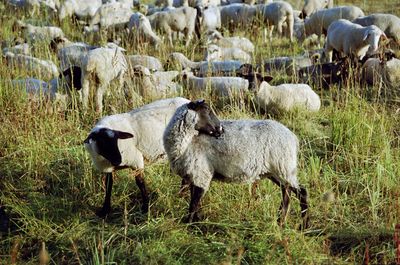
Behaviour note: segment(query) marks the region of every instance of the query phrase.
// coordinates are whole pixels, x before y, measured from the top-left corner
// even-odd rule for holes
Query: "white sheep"
[[[35,26],[28,23],[25,23],[19,20],[16,23],[20,28],[24,30],[25,39],[31,42],[42,41],[49,41],[55,38],[60,38],[64,37],[64,34],[61,28],[52,26]]]
[[[3,54],[5,54],[9,52],[16,54],[30,55],[31,53],[31,48],[28,43],[21,43],[23,44],[18,44],[14,46],[10,47],[4,47],[2,50]]]
[[[164,71],[163,66],[159,59],[155,57],[146,55],[127,55],[126,58],[131,69],[132,68],[135,66],[140,65],[145,67],[153,71]]]
[[[380,28],[385,34],[388,38],[392,38],[393,39],[400,45],[400,18],[394,15],[390,14],[374,13],[376,14],[371,14],[367,16],[357,18],[351,22],[358,24],[362,26],[367,26],[374,25]]]
[[[173,80],[179,75],[179,71],[158,71],[151,73],[148,68],[140,65],[134,66],[132,71],[134,76],[138,76],[139,82],[135,82],[139,87],[139,95],[145,98],[149,98],[153,99],[158,98],[165,98],[176,93],[181,92],[179,87]]]
[[[96,102],[96,111],[101,113],[103,108],[103,95],[107,88],[113,80],[118,80],[118,90],[122,91],[125,75],[128,69],[128,64],[121,48],[99,48],[92,50],[90,50],[84,58],[82,64],[82,99],[83,107],[87,110],[89,99],[89,95],[90,87],[96,90],[95,94]]]
[[[309,111],[319,111],[321,104],[319,96],[315,93],[309,85],[305,84],[282,84],[277,86],[273,86],[266,82],[262,82],[257,93],[256,98],[257,103],[262,109],[267,110],[273,109],[278,110],[289,111],[296,107],[301,107]]]
[[[244,37],[223,37],[221,33],[215,30],[209,32],[207,37],[208,43],[211,43],[224,48],[232,48],[236,47],[242,49],[242,50],[251,54],[254,53],[255,49],[254,44],[248,39]]]
[[[276,1],[262,6],[261,11],[262,19],[264,23],[269,29],[269,34],[270,40],[272,37],[272,33],[275,26],[277,27],[278,34],[281,35],[283,34],[283,26],[285,22],[288,29],[289,40],[293,41],[293,32],[294,22],[293,9],[291,5],[287,2],[280,1]]]
[[[70,17],[73,15],[77,16],[79,19],[92,18],[95,14],[98,8],[102,6],[102,0],[89,0],[91,1],[83,0],[65,0],[61,5],[59,15],[59,19],[62,20]]]
[[[221,16],[220,11],[218,7],[214,5],[210,5],[205,7],[201,6],[196,6],[197,11],[196,26],[196,33],[199,38],[201,37],[201,33],[204,32],[213,31],[218,29],[221,28]]]
[[[130,112],[108,116],[101,119],[91,131],[89,135],[84,142],[85,148],[89,153],[95,167],[101,172],[106,174],[106,192],[103,207],[97,212],[97,216],[104,217],[111,211],[111,193],[113,181],[113,172],[120,169],[127,168],[131,168],[134,172],[134,176],[142,196],[142,211],[147,213],[149,201],[144,179],[144,171],[145,161],[150,163],[165,159],[165,152],[162,137],[167,124],[178,107],[189,102],[186,98],[173,98],[156,101],[140,108],[135,109]]]
[[[311,15],[317,11],[326,8],[332,8],[333,6],[333,0],[305,0],[305,2],[302,9],[300,17],[304,19],[305,18]]]
[[[131,17],[128,24],[128,28],[130,33],[135,37],[137,41],[139,41],[143,39],[150,42],[151,44],[156,46],[160,45],[162,41],[160,37],[156,35],[152,29],[149,19],[144,15],[138,12],[135,12]]]
[[[291,75],[295,74],[300,68],[307,67],[312,65],[312,61],[309,56],[305,56],[301,55],[300,56],[286,57],[288,56],[282,57],[277,57],[264,60],[263,63],[264,71],[268,72],[273,71],[280,71],[282,70],[286,72],[286,74]]]
[[[364,12],[358,7],[354,6],[339,6],[331,8],[327,9],[324,9],[317,11],[304,21],[303,27],[297,30],[296,34],[298,34],[298,39],[302,40],[307,36],[314,34],[318,36],[325,35],[331,23],[339,19],[346,19],[350,21],[360,17],[364,16]]]
[[[32,72],[36,73],[40,76],[45,79],[50,79],[59,75],[59,72],[57,67],[52,61],[48,60],[43,60],[30,56],[22,54],[14,54],[8,51],[5,55],[7,65],[13,67],[17,67],[21,69],[25,69],[28,72]]]
[[[243,63],[251,63],[252,61],[252,56],[248,53],[237,47],[228,48],[220,47],[214,44],[210,45],[209,44],[205,53],[204,60],[207,61],[211,62],[220,61],[231,60],[235,60],[239,61]]]
[[[188,183],[191,185],[191,200],[189,208],[189,214],[185,220],[189,222],[197,221],[200,201],[209,188],[212,180],[219,180],[227,182],[253,183],[262,178],[267,178],[271,180],[281,188],[283,198],[280,209],[281,213],[278,221],[282,226],[286,219],[290,198],[290,193],[294,192],[300,201],[301,213],[303,220],[303,229],[308,226],[308,214],[307,192],[304,187],[300,186],[297,177],[297,159],[299,142],[296,135],[283,125],[278,122],[270,120],[226,120],[220,122],[211,109],[204,101],[189,102],[178,108],[165,130],[163,138],[165,150],[168,156],[171,168]]]
[[[166,33],[168,37],[169,43],[173,47],[172,34],[174,32],[181,32],[185,34],[186,40],[186,46],[188,46],[193,36],[192,36],[195,29],[195,22],[197,14],[197,10],[193,8],[189,7],[181,7],[173,10],[160,12],[154,14],[148,17],[151,25],[154,30]]]
[[[222,27],[230,29],[234,29],[239,27],[244,28],[248,28],[253,22],[256,16],[258,11],[257,6],[244,4],[240,3],[236,3],[218,7],[220,8],[221,22]]]
[[[365,80],[368,84],[373,85],[379,85],[383,84],[389,88],[396,90],[400,89],[400,60],[396,58],[392,58],[391,60],[387,61],[382,61],[377,58],[370,58],[363,64],[362,68],[363,80]]]
[[[324,51],[327,56],[328,62],[332,62],[333,49],[347,56],[353,56],[361,60],[366,54],[370,54],[377,51],[380,37],[386,37],[383,31],[374,25],[366,27],[361,26],[344,19],[339,19],[331,24],[328,29],[326,42],[325,44]]]

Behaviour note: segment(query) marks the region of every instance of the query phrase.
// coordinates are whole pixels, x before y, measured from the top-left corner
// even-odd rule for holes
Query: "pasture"
[[[113,211],[104,221],[95,215],[96,208],[101,206],[104,196],[104,185],[101,173],[95,170],[82,143],[100,116],[94,109],[84,112],[76,101],[64,111],[50,102],[29,100],[23,91],[14,90],[9,84],[9,80],[28,76],[24,69],[10,69],[3,62],[0,67],[0,200],[11,219],[8,232],[0,233],[0,264],[38,264],[43,242],[50,258],[49,264],[360,264],[396,264],[400,249],[396,254],[394,238],[395,225],[400,223],[400,94],[387,89],[348,82],[347,87],[332,85],[329,89],[313,88],[321,98],[322,106],[318,112],[313,113],[298,109],[289,112],[274,114],[263,112],[254,105],[254,93],[249,92],[242,103],[214,104],[214,98],[206,93],[191,93],[184,90],[180,96],[194,99],[202,97],[213,106],[220,119],[237,119],[245,118],[278,120],[292,130],[300,140],[298,177],[308,190],[310,207],[310,227],[303,231],[297,229],[301,222],[299,202],[293,197],[286,224],[283,228],[276,223],[281,197],[280,190],[269,180],[261,182],[252,198],[249,186],[214,182],[201,203],[205,219],[190,225],[181,222],[187,212],[189,197],[178,197],[181,178],[171,172],[168,163],[157,163],[145,167],[145,178],[150,194],[150,206],[148,214],[141,214],[140,193],[129,170],[119,170],[115,176],[112,200]],[[9,40],[21,34],[12,30],[16,19],[60,26],[70,40],[103,45],[109,37],[119,37],[127,54],[146,54],[154,56],[165,62],[170,52],[178,51],[195,61],[202,59],[204,48],[196,39],[186,48],[184,42],[177,42],[173,48],[166,44],[156,49],[147,43],[137,45],[126,35],[107,36],[83,35],[83,27],[68,20],[61,22],[42,14],[31,17],[22,11],[15,12],[2,2],[0,6],[0,40]],[[245,36],[255,44],[255,64],[266,58],[301,54],[307,48],[298,42],[290,43],[288,39],[276,37],[264,43],[260,28],[248,30],[239,29],[231,35]],[[154,99],[133,97],[121,98],[111,93],[105,97],[103,115],[125,112],[149,102]],[[355,4],[367,14],[374,12],[390,13],[400,16],[397,0],[371,1],[337,1],[334,5]],[[33,53],[38,57],[50,59],[58,63],[56,56],[46,45],[37,44]],[[276,71],[272,84],[298,81],[293,77]],[[303,1],[292,1],[294,9],[300,9]],[[399,47],[394,51],[400,56]],[[130,84],[134,90],[138,84]]]

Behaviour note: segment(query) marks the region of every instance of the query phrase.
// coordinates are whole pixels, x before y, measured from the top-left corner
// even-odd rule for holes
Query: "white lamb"
[[[210,44],[212,45],[208,45],[204,58],[205,61],[213,62],[218,61],[235,60],[239,61],[243,63],[251,63],[252,61],[252,57],[250,54],[243,50],[237,47],[230,48],[226,48],[220,47],[214,44]]]
[[[319,96],[313,91],[309,85],[305,84],[282,84],[277,86],[273,86],[266,82],[262,82],[260,86],[256,96],[256,100],[258,104],[262,109],[266,110],[275,109],[279,111],[289,111],[296,107],[301,107],[309,111],[319,111],[321,104]]]
[[[153,71],[164,71],[163,66],[159,59],[155,57],[146,55],[129,55],[126,57],[130,68],[133,68],[135,66],[140,65],[145,67]]]
[[[189,102],[189,100],[182,98],[173,98],[156,101],[140,108],[135,109],[130,112],[108,116],[101,119],[91,131],[89,135],[84,142],[85,146],[91,157],[94,165],[99,171],[106,174],[106,192],[103,207],[97,212],[97,216],[104,217],[110,213],[111,209],[111,194],[113,182],[113,175],[114,171],[125,168],[131,168],[134,172],[134,176],[142,196],[142,211],[147,213],[149,201],[144,179],[144,171],[145,161],[151,163],[165,159],[165,153],[162,137],[167,124],[179,106]]]
[[[70,17],[73,15],[77,16],[79,19],[92,18],[96,12],[98,8],[102,6],[102,0],[65,0],[61,5],[59,15],[59,19],[62,20]]]
[[[149,19],[144,15],[138,12],[135,12],[131,17],[129,21],[128,26],[129,31],[136,39],[139,42],[144,39],[145,41],[149,41],[151,44],[156,46],[160,45],[162,41],[160,37],[156,35],[152,29]]]
[[[385,33],[388,38],[392,38],[393,39],[400,45],[400,18],[394,15],[390,14],[374,13],[376,14],[371,14],[367,16],[357,18],[351,22],[358,24],[362,26],[367,26],[374,25],[380,28]]]
[[[55,38],[59,38],[64,37],[64,34],[61,28],[52,26],[44,26],[42,27],[38,26],[34,26],[28,23],[25,23],[19,20],[16,22],[19,27],[24,30],[25,39],[31,42],[42,41],[49,41]]]
[[[234,47],[242,49],[242,50],[251,54],[254,53],[255,49],[254,45],[251,41],[244,37],[223,37],[221,33],[215,30],[209,32],[207,37],[208,39],[208,43],[212,43],[220,47],[227,48],[234,48]]]
[[[325,45],[325,53],[327,56],[328,62],[332,62],[333,50],[335,50],[347,56],[355,57],[361,60],[366,54],[371,54],[377,51],[379,42],[381,36],[386,37],[383,31],[374,25],[366,27],[361,26],[344,19],[339,19],[331,24],[328,29],[326,42]]]
[[[96,90],[95,94],[96,102],[96,111],[101,113],[103,109],[103,95],[107,88],[113,80],[118,80],[118,90],[121,91],[124,83],[124,76],[128,69],[128,64],[121,48],[98,48],[93,50],[90,50],[84,58],[82,64],[82,99],[83,107],[87,110],[89,99],[89,95],[90,87]]]
[[[220,10],[217,6],[213,5],[210,5],[206,7],[200,6],[196,6],[197,11],[196,26],[196,33],[199,38],[201,37],[201,33],[204,32],[213,31],[218,29],[221,28],[221,17]]]
[[[290,198],[290,193],[294,192],[300,201],[301,213],[303,220],[303,229],[308,226],[308,214],[307,192],[304,187],[300,186],[297,177],[297,159],[299,142],[296,135],[283,125],[275,121],[269,120],[228,120],[220,122],[208,105],[203,101],[189,102],[178,108],[165,130],[163,138],[165,150],[168,156],[171,168],[191,186],[191,198],[188,215],[186,221],[190,222],[199,220],[199,207],[201,199],[208,190],[212,180],[220,180],[226,182],[253,183],[263,178],[267,178],[279,186],[282,192],[282,200],[278,222],[283,225],[286,219]]]

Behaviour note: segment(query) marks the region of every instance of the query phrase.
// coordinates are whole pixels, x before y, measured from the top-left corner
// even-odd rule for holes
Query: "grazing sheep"
[[[309,35],[315,34],[318,36],[326,35],[327,30],[331,23],[339,19],[346,19],[350,21],[360,17],[364,16],[364,12],[358,7],[354,6],[339,6],[334,8],[324,9],[317,11],[313,14],[309,18],[305,20],[303,26],[296,31],[297,36],[299,40],[304,40],[306,36],[311,36]]]
[[[205,7],[203,6],[196,6],[197,13],[195,30],[196,34],[199,39],[201,38],[201,33],[204,32],[213,31],[218,29],[221,28],[221,16],[220,11],[218,7],[214,5],[210,5]]]
[[[28,23],[25,23],[19,20],[15,23],[23,30],[24,30],[25,39],[31,42],[40,41],[49,41],[55,38],[60,38],[64,37],[64,34],[62,30],[58,27],[50,26],[44,26],[42,27],[38,26],[34,26]]]
[[[366,54],[370,54],[377,51],[380,37],[382,36],[386,38],[384,32],[375,25],[364,27],[344,19],[339,19],[331,24],[328,29],[327,38],[325,45],[325,53],[327,56],[328,62],[332,62],[332,51],[335,50],[342,53],[346,56],[353,56],[362,60]]]
[[[319,96],[313,91],[309,85],[305,84],[283,84],[276,86],[272,86],[267,82],[262,82],[259,89],[257,93],[256,100],[258,104],[262,109],[266,110],[273,109],[281,111],[289,111],[296,107],[301,107],[309,111],[319,111],[321,103]]]
[[[94,90],[96,86],[96,111],[101,113],[103,108],[103,104],[102,102],[104,93],[112,81],[118,79],[118,87],[120,91],[124,83],[124,76],[128,69],[128,64],[123,53],[121,48],[99,48],[92,50],[90,50],[84,58],[82,64],[82,99],[83,107],[87,110],[89,99],[89,91],[91,86]]]
[[[286,23],[288,30],[289,37],[290,41],[293,41],[293,31],[294,23],[293,8],[289,3],[281,1],[277,1],[264,5],[261,9],[261,13],[264,24],[269,28],[269,38],[272,39],[272,31],[276,25],[278,33],[281,37],[283,33],[283,24]]]
[[[358,18],[352,21],[353,23],[358,24],[362,26],[369,26],[374,25],[380,28],[385,33],[388,38],[392,38],[393,39],[400,45],[400,18],[394,15],[390,14],[374,13],[376,14],[371,14],[367,16],[361,17]]]
[[[337,61],[330,63],[320,63],[299,69],[298,75],[301,81],[318,87],[325,88],[323,89],[329,88],[329,84],[339,84],[346,80],[348,76],[349,71],[348,70],[348,65],[343,61]]]
[[[103,117],[90,132],[89,136],[85,139],[84,144],[92,159],[94,166],[101,172],[106,174],[106,192],[103,207],[96,214],[101,217],[107,216],[111,210],[111,196],[113,181],[113,172],[120,169],[127,168],[134,170],[134,175],[142,196],[142,211],[147,213],[149,200],[144,178],[144,167],[145,161],[150,163],[165,159],[165,154],[162,137],[167,124],[178,107],[190,101],[183,98],[174,98],[156,101],[140,108],[135,109],[130,112]]]
[[[74,15],[80,19],[91,18],[95,15],[96,11],[102,6],[102,0],[89,0],[91,1],[83,0],[65,0],[61,5],[59,15],[59,20],[61,21]]]
[[[191,198],[188,215],[186,221],[190,222],[199,220],[199,205],[202,197],[208,190],[212,180],[219,180],[227,182],[252,183],[262,178],[268,178],[281,188],[283,198],[280,209],[281,213],[278,221],[282,226],[286,219],[290,198],[290,192],[294,192],[300,201],[301,213],[303,220],[303,228],[308,227],[308,214],[307,192],[305,188],[299,185],[297,177],[297,159],[299,142],[296,135],[283,125],[275,121],[269,120],[228,120],[220,122],[211,109],[204,101],[189,102],[178,108],[165,130],[163,138],[164,146],[172,169],[187,182],[191,184]]]
[[[211,43],[224,48],[234,48],[234,47],[242,49],[242,50],[251,54],[254,53],[255,49],[254,45],[251,41],[244,37],[223,37],[221,33],[215,30],[214,31],[210,31],[208,34],[208,41],[209,45]]]
[[[126,58],[130,67],[131,68],[132,68],[137,65],[140,65],[145,67],[153,71],[164,71],[163,66],[159,59],[155,57],[151,56],[143,55],[128,55]]]
[[[8,51],[5,55],[6,61],[8,66],[18,68],[24,69],[28,72],[35,72],[40,76],[45,79],[50,79],[59,75],[59,72],[57,67],[52,61],[48,60],[42,60],[31,56],[20,54],[14,54]]]
[[[207,49],[204,58],[205,61],[213,62],[218,61],[235,60],[239,61],[243,63],[251,63],[252,59],[251,55],[241,49],[236,47],[230,48],[225,48],[217,46],[217,45],[212,44],[207,47]]]
[[[156,35],[152,29],[149,19],[144,15],[138,12],[135,12],[131,17],[128,24],[128,28],[130,33],[135,37],[138,42],[141,40],[149,41],[151,44],[157,46],[161,44],[162,40]]]
[[[159,71],[151,73],[148,68],[140,65],[134,66],[132,71],[135,76],[139,76],[139,95],[145,98],[152,98],[150,99],[159,98],[164,98],[176,93],[180,92],[180,87],[172,81],[179,75],[179,71],[169,71],[165,72]]]
[[[195,22],[197,14],[197,10],[193,8],[189,7],[181,7],[173,10],[160,12],[154,14],[148,17],[148,18],[153,29],[167,34],[170,46],[173,46],[172,36],[172,32],[181,32],[185,34],[186,40],[186,47],[190,44],[195,27]]]
[[[311,15],[315,12],[322,9],[326,8],[332,8],[333,6],[333,0],[305,0],[305,2],[300,15],[299,17],[303,19]]]

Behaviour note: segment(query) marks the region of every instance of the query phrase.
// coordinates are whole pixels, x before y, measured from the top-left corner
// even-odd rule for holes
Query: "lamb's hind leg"
[[[96,210],[96,215],[102,218],[106,217],[110,212],[111,210],[111,199],[113,180],[113,174],[111,173],[106,173],[106,192],[104,202],[102,208],[97,211]]]
[[[300,229],[305,229],[309,227],[308,205],[308,197],[307,190],[303,187],[301,185],[299,189],[292,188],[292,190],[296,195],[300,202],[301,212],[301,216],[303,220],[303,223]]]
[[[290,192],[291,192],[290,188],[286,185],[285,185],[277,178],[272,176],[268,176],[269,179],[274,183],[280,187],[282,192],[282,200],[279,211],[279,216],[277,221],[280,226],[283,226],[285,222],[287,215],[288,210],[290,201]]]
[[[146,213],[148,212],[149,204],[149,199],[148,192],[146,188],[144,177],[144,173],[142,169],[141,170],[135,171],[135,180],[138,187],[141,193],[142,199],[142,209],[141,207],[142,213]]]

